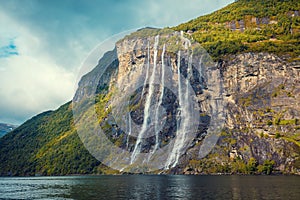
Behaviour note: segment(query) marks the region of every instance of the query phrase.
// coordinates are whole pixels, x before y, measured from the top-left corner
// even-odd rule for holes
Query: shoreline
[[[248,177],[257,177],[261,176],[265,177],[284,176],[299,176],[300,178],[300,174],[291,174],[275,173],[267,175],[268,174],[233,174],[225,173],[205,174],[196,174],[198,175],[192,174],[143,174],[125,173],[123,174],[78,174],[58,175],[44,175],[24,176],[0,176],[0,178],[37,178],[42,177],[40,178],[46,177],[50,177],[48,178],[55,177],[91,177],[110,176],[192,176],[196,177],[199,176],[199,177],[208,176],[216,177],[219,176],[229,176]]]

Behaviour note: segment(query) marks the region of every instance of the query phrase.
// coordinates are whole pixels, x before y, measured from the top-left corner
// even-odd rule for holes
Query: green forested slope
[[[74,128],[72,120],[72,113],[71,104],[67,103],[55,111],[49,111],[38,115],[29,120],[12,132],[0,139],[0,175],[33,175],[37,174],[46,175],[72,174],[97,173],[104,173],[106,168],[99,164],[101,163],[93,158],[84,147],[77,134]]]
[[[176,30],[182,30],[191,34],[193,38],[202,44],[212,56],[216,59],[228,54],[234,54],[240,52],[267,52],[287,56],[288,61],[299,60],[300,50],[300,0],[239,0],[234,3],[211,14],[194,19],[188,22],[175,27]]]

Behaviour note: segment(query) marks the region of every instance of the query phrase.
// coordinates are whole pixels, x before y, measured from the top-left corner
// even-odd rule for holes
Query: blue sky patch
[[[1,46],[0,49],[0,58],[6,58],[12,56],[19,55],[18,50],[17,52],[17,47],[14,42],[13,40],[10,40],[8,45]]]

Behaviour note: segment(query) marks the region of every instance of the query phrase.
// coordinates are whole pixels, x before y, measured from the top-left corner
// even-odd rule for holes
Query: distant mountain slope
[[[72,112],[69,102],[55,111],[48,111],[40,114],[27,121],[19,127],[9,134],[0,139],[0,175],[15,175],[19,176],[40,174],[47,175],[74,174],[97,173],[103,173],[102,171],[106,169],[105,167],[98,168],[100,164],[97,160],[92,157],[83,146],[72,124]]]
[[[7,133],[11,131],[17,127],[18,126],[2,123],[0,123],[0,139],[2,137]]]

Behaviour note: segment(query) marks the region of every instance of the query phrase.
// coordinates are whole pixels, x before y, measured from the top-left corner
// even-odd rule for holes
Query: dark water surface
[[[97,199],[250,199],[295,199],[300,200],[300,176],[171,176],[173,175],[165,176],[121,175],[123,176],[78,176],[56,177],[0,178],[0,199],[82,199],[86,200]]]

